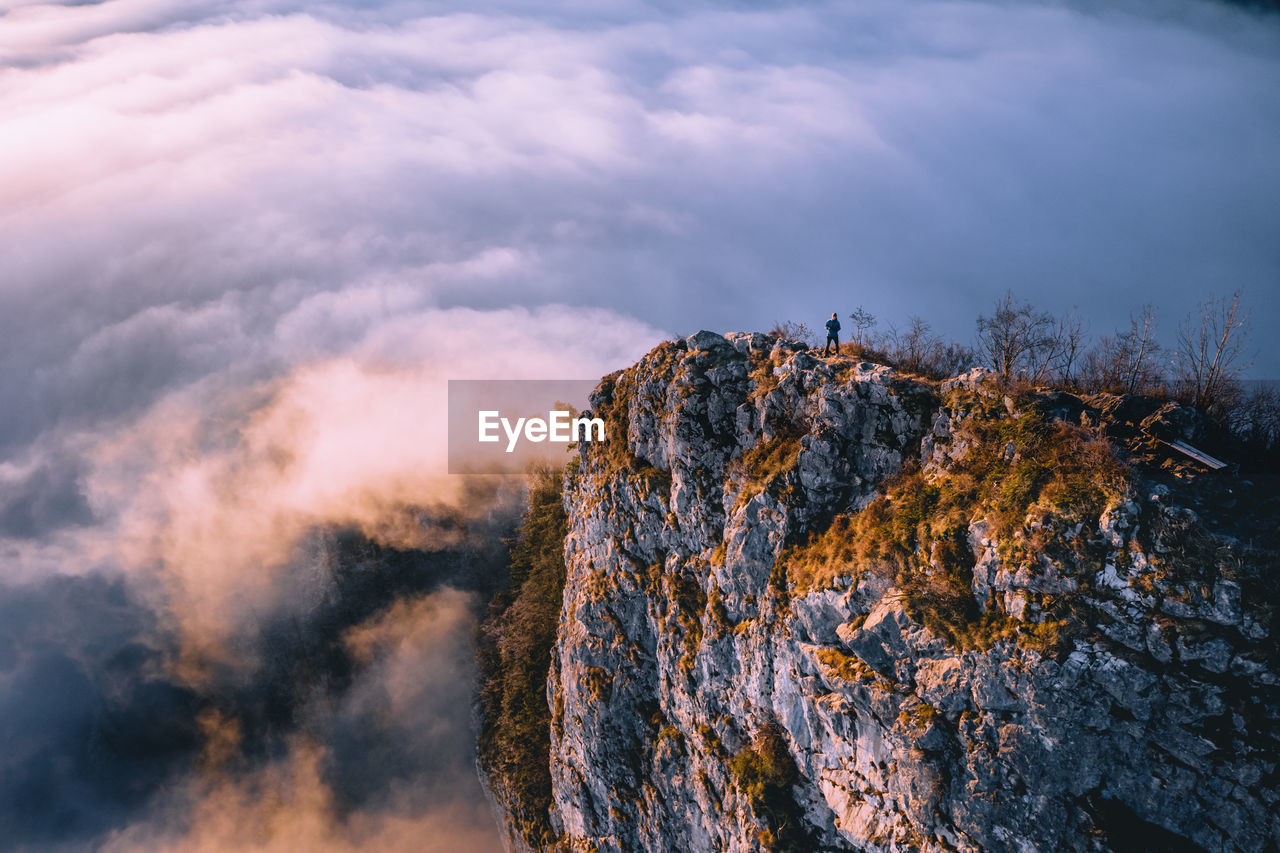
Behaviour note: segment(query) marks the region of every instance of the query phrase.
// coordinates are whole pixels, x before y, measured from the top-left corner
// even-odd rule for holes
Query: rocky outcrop
[[[582,447],[565,480],[567,580],[547,688],[554,828],[568,848],[590,850],[1272,850],[1280,843],[1278,701],[1272,599],[1259,580],[1258,552],[1204,530],[1171,490],[1132,473],[1104,505],[1085,510],[1015,505],[1022,492],[1001,493],[1001,515],[977,501],[959,534],[914,544],[921,585],[911,586],[906,574],[848,562],[805,584],[792,577],[806,541],[868,507],[909,469],[922,489],[946,495],[956,466],[1008,426],[1025,426],[1028,409],[992,390],[979,371],[940,385],[910,380],[881,365],[815,358],[805,347],[759,334],[700,334],[662,345],[633,368],[603,380],[591,404],[610,426],[610,441]],[[929,616],[928,586],[955,561],[936,549],[958,541],[966,611],[973,635]],[[1015,466],[1025,449],[1016,428],[988,450],[994,465]],[[1085,407],[1068,405],[1046,419],[1088,417]]]

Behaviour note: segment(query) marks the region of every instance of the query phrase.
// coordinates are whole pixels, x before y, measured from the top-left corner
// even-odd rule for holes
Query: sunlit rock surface
[[[910,617],[892,577],[849,566],[846,578],[800,594],[788,583],[783,549],[829,524],[834,513],[859,511],[909,459],[938,474],[968,451],[954,439],[967,414],[957,395],[987,393],[981,371],[944,383],[928,383],[850,359],[822,360],[798,345],[757,334],[700,333],[660,347],[631,369],[601,382],[592,406],[625,432],[607,446],[584,445],[565,477],[567,583],[548,684],[554,826],[571,849],[612,851],[810,849],[965,851],[1274,850],[1280,841],[1274,604],[1249,592],[1224,568],[1244,552],[1222,536],[1183,556],[1168,536],[1195,521],[1167,487],[1136,485],[1091,523],[1048,535],[1086,537],[1097,544],[1098,561],[1047,561],[1039,567],[1005,565],[987,519],[973,518],[968,530],[975,600],[1031,624],[1047,596],[1073,596],[1096,622],[1052,652],[1008,639],[962,651]]]

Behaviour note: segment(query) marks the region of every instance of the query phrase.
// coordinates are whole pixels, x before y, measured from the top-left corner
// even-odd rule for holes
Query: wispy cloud
[[[343,639],[362,670],[339,701],[306,703],[298,710],[304,720],[285,754],[250,769],[243,766],[240,748],[244,735],[236,721],[215,714],[201,718],[205,747],[198,769],[183,786],[162,796],[150,815],[110,835],[103,850],[221,851],[230,849],[344,851],[370,850],[407,851],[497,850],[499,842],[465,745],[457,741],[467,728],[469,712],[471,604],[462,593],[449,591],[401,600],[380,616],[349,631]]]

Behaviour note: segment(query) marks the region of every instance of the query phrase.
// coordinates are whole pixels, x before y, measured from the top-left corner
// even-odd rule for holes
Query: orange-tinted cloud
[[[367,622],[350,629],[345,640],[361,667],[358,679],[339,701],[318,699],[304,708],[301,730],[289,740],[286,755],[260,766],[247,767],[238,750],[243,734],[237,721],[217,713],[200,718],[206,748],[195,772],[179,788],[162,797],[150,820],[140,821],[114,834],[104,846],[105,851],[169,851],[193,853],[233,850],[334,853],[341,851],[497,851],[501,846],[470,762],[470,746],[461,735],[469,712],[471,597],[448,589],[428,596],[400,601]],[[353,809],[334,788],[332,756],[324,741],[343,719],[358,722],[364,730],[380,730],[389,749],[412,751],[414,738],[451,755],[436,757],[434,773],[399,780],[371,801]]]

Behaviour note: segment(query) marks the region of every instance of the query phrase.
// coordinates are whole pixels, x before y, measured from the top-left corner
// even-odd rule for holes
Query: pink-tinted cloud
[[[208,643],[237,632],[249,614],[280,605],[298,592],[289,577],[295,545],[307,531],[328,525],[356,527],[376,539],[402,548],[438,544],[439,532],[406,522],[405,508],[459,505],[461,480],[447,475],[446,383],[449,378],[588,378],[637,357],[658,338],[651,328],[603,312],[551,307],[537,311],[411,310],[392,291],[380,294],[354,291],[315,297],[281,319],[281,337],[291,349],[314,335],[338,334],[348,354],[298,366],[287,375],[242,387],[215,375],[169,397],[120,429],[78,438],[92,468],[84,481],[85,495],[100,524],[77,531],[64,542],[69,564],[87,567],[109,564],[161,581],[166,603],[180,617],[180,627]],[[201,328],[208,319],[197,311],[190,328]]]
[[[1275,300],[1280,69],[1280,24],[1224,5],[1178,0],[1110,4],[961,2],[800,3],[750,9],[699,2],[668,12],[640,4],[480,2],[464,10],[390,3],[304,4],[289,0],[122,0],[76,5],[8,0],[0,25],[0,606],[81,614],[94,647],[128,646],[127,685],[107,679],[107,658],[35,623],[0,639],[0,659],[18,681],[66,712],[32,723],[6,772],[20,787],[40,749],[81,742],[97,711],[119,698],[132,731],[146,708],[170,708],[179,742],[199,718],[210,759],[180,784],[185,798],[167,803],[178,824],[130,815],[117,846],[277,848],[288,837],[341,848],[471,832],[475,801],[427,795],[430,762],[413,763],[412,784],[341,813],[335,758],[345,735],[399,720],[430,726],[410,676],[431,648],[463,635],[467,608],[394,607],[349,635],[360,658],[352,691],[280,682],[278,624],[317,625],[342,588],[326,583],[316,531],[351,528],[384,545],[433,545],[463,534],[439,520],[476,507],[442,472],[445,379],[593,377],[626,364],[667,332],[766,325],[864,307],[890,321],[921,312],[945,333],[964,338],[989,297],[1011,287],[1053,309],[1079,302],[1098,327],[1154,298],[1171,321],[1208,291],[1244,285],[1260,314]],[[243,684],[266,681],[315,719],[269,736],[288,745],[274,761],[251,760],[230,733],[252,740]],[[70,770],[64,798],[88,803],[82,840],[139,804],[84,793]],[[407,750],[423,744],[406,723],[385,736]],[[442,663],[440,684],[467,677]],[[1280,364],[1264,341],[1263,374]]]

